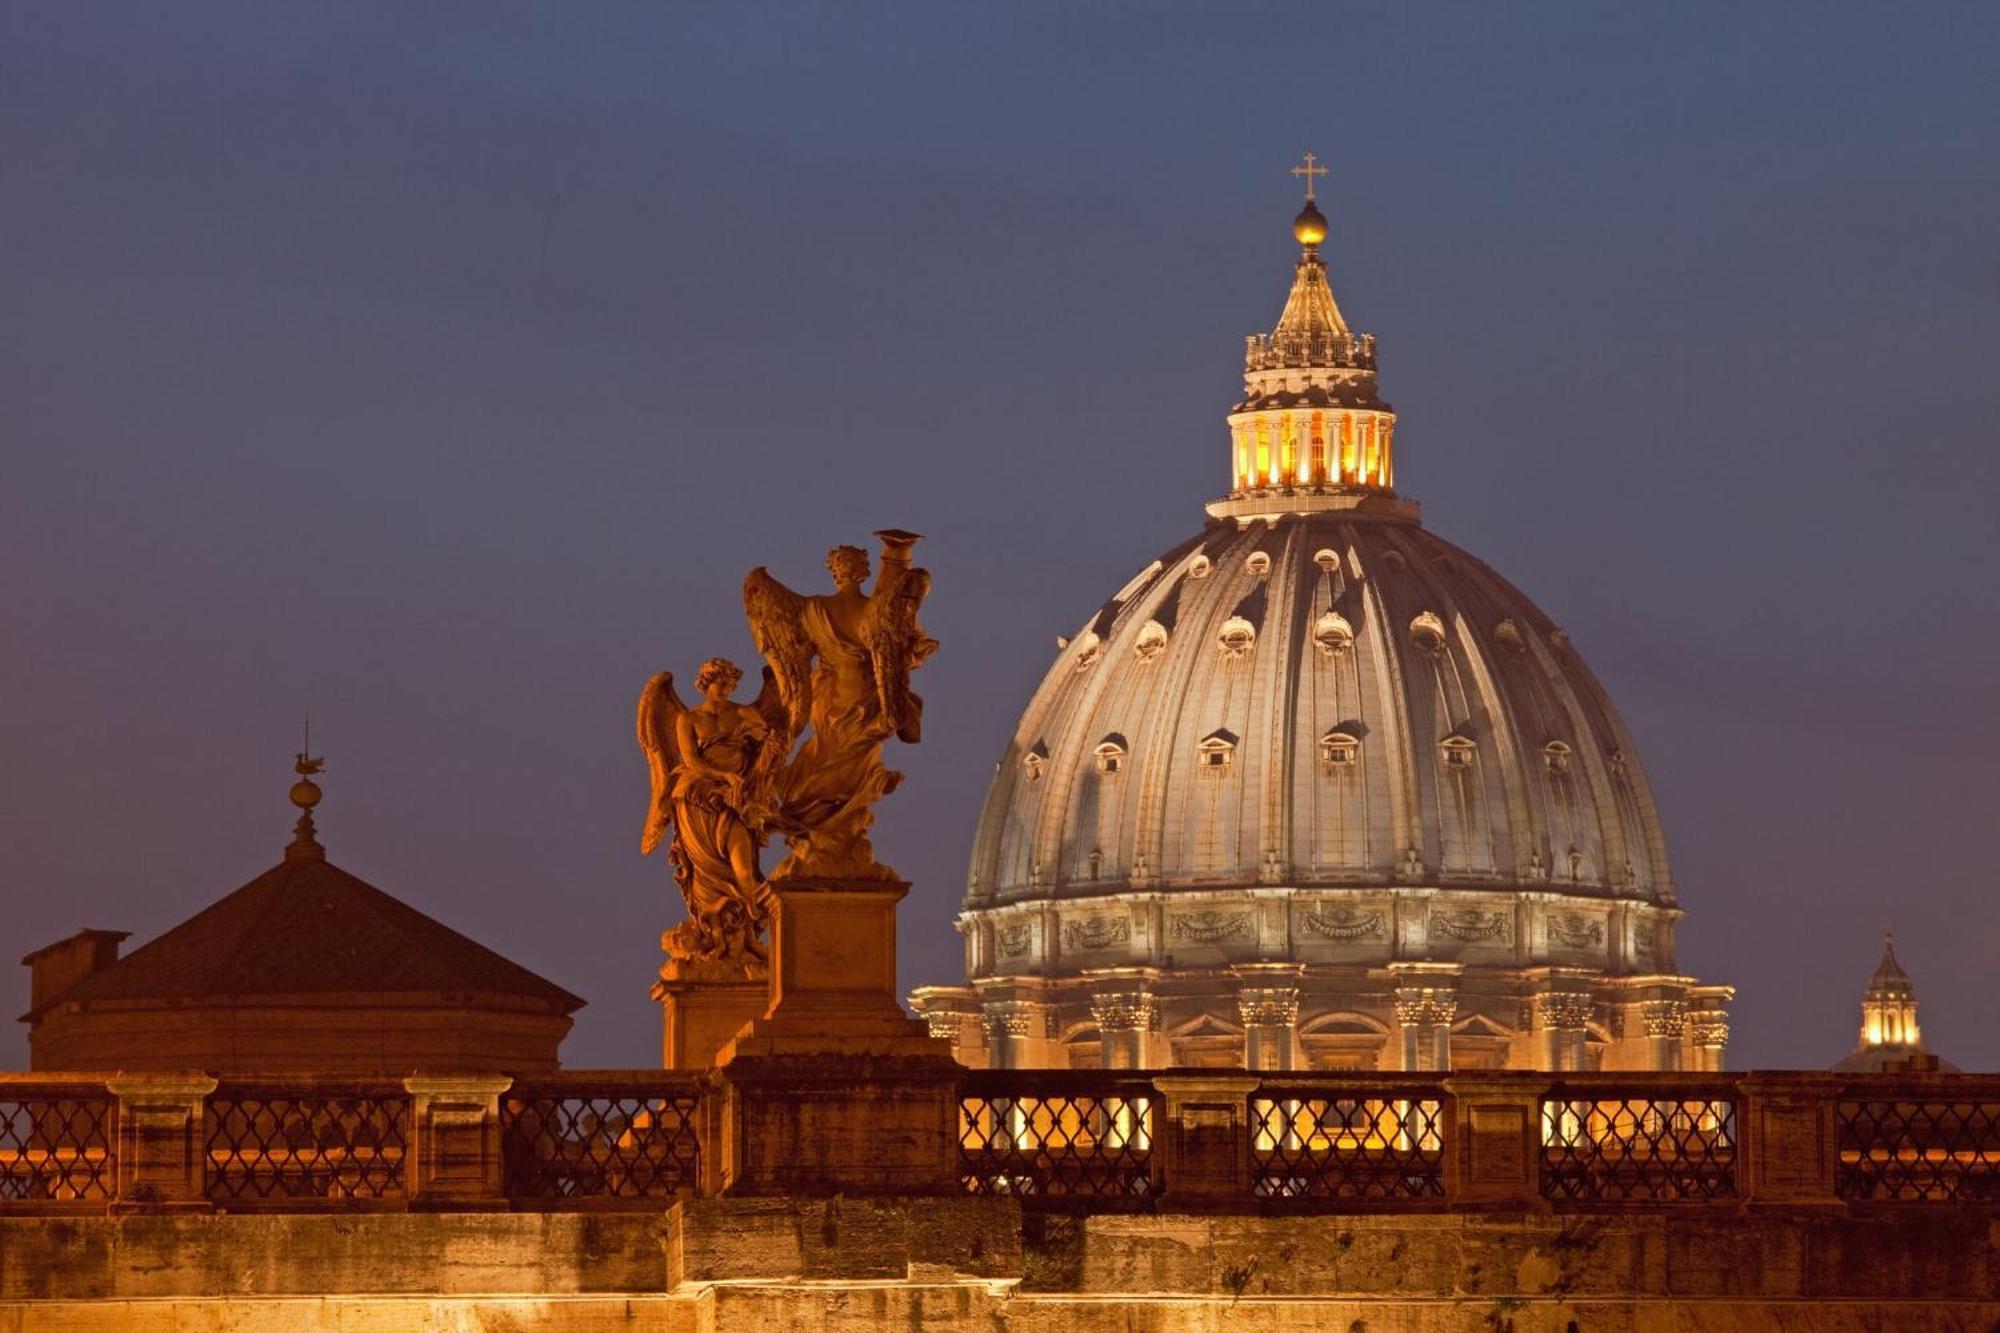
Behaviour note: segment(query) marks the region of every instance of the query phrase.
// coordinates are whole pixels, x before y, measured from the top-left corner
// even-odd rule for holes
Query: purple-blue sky
[[[817,588],[824,548],[894,524],[930,534],[926,744],[896,756],[911,784],[884,805],[878,846],[918,886],[902,911],[906,981],[960,976],[952,917],[985,778],[1055,642],[1156,553],[1194,531],[1225,478],[1222,418],[1239,387],[1241,336],[1273,322],[1290,274],[1291,163],[1308,148],[1326,160],[1334,287],[1353,322],[1380,335],[1383,389],[1400,411],[1399,479],[1436,531],[1487,558],[1567,627],[1622,709],[1660,798],[1683,897],[1683,968],[1740,986],[1731,1064],[1825,1066],[1852,1045],[1860,990],[1892,922],[1935,1049],[1971,1067],[2000,1065],[1992,971],[2000,948],[2000,627],[1993,616],[2000,407],[2000,17],[1991,6],[1591,6],[347,4],[11,4],[0,17],[0,963],[87,924],[155,935],[275,861],[294,814],[283,799],[303,708],[328,759],[320,828],[335,861],[589,998],[565,1060],[627,1066],[658,1058],[658,1016],[646,995],[673,895],[664,865],[636,857],[646,782],[630,714],[645,677],[722,652],[752,660],[736,588],[751,564]]]

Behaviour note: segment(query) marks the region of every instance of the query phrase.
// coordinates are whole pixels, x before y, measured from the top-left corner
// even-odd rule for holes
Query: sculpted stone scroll
[[[770,881],[895,881],[895,872],[876,861],[868,835],[874,803],[902,782],[881,758],[889,737],[915,744],[921,735],[921,700],[910,688],[910,676],[938,646],[924,634],[916,616],[931,583],[929,572],[910,566],[915,533],[881,530],[881,571],[868,592],[869,556],[857,546],[836,546],[827,557],[835,591],[818,595],[796,594],[759,566],[746,577],[742,593],[751,634],[766,662],[760,695],[746,706],[731,697],[743,673],[724,658],[709,659],[695,679],[704,699],[690,708],[679,699],[670,672],[654,676],[640,697],[637,732],[652,774],[652,792],[641,850],[649,854],[671,835],[668,854],[690,918],[662,938],[668,953],[679,962],[738,965],[748,976],[761,973],[773,892],[760,867],[760,853],[773,833],[784,836],[789,850]]]

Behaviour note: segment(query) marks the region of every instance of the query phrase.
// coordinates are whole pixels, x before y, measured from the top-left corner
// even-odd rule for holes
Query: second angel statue
[[[760,870],[760,852],[774,833],[789,846],[771,881],[894,880],[894,872],[876,861],[868,835],[873,804],[902,781],[881,759],[891,735],[911,744],[921,739],[921,704],[908,679],[936,648],[917,620],[931,581],[927,571],[910,566],[916,533],[880,530],[881,568],[872,591],[865,591],[870,557],[858,546],[837,546],[826,557],[835,591],[820,595],[796,594],[759,566],[746,577],[742,593],[753,639],[766,661],[761,692],[748,706],[731,698],[743,672],[722,657],[705,662],[694,679],[703,701],[691,708],[681,701],[669,672],[654,675],[639,699],[638,733],[653,779],[641,851],[649,854],[671,835],[668,855],[689,916],[662,940],[671,957],[686,961],[761,966],[773,892]]]

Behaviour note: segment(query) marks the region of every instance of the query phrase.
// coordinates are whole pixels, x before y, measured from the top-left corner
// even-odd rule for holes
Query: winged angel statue
[[[909,677],[938,646],[922,632],[916,615],[931,583],[928,572],[910,567],[916,533],[883,530],[880,574],[872,592],[864,592],[870,558],[860,547],[836,546],[826,558],[836,591],[814,596],[796,594],[759,566],[744,581],[743,596],[752,637],[766,660],[763,690],[749,706],[731,699],[742,672],[723,658],[705,663],[694,681],[704,700],[690,709],[677,696],[670,672],[653,676],[639,700],[638,734],[652,773],[652,795],[641,850],[649,854],[672,833],[668,854],[690,918],[662,941],[675,959],[760,964],[773,895],[759,868],[760,853],[773,832],[784,835],[789,850],[772,880],[894,879],[894,872],[876,861],[867,835],[875,802],[898,786],[902,777],[882,763],[882,748],[891,736],[916,744],[921,734],[921,699],[910,690]]]

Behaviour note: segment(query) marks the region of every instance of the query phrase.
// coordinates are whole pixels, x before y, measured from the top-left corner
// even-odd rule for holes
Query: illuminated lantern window
[[[1221,777],[1226,775],[1232,763],[1237,744],[1237,737],[1226,730],[1219,729],[1203,739],[1198,746],[1198,771],[1205,777]]]
[[[1112,776],[1121,772],[1127,757],[1127,748],[1124,737],[1116,732],[1106,735],[1093,752],[1098,772],[1106,776]]]
[[[1329,612],[1318,617],[1313,628],[1312,639],[1325,656],[1334,657],[1346,652],[1353,643],[1353,631],[1346,619],[1337,613]]]
[[[1442,763],[1447,770],[1464,771],[1472,768],[1476,754],[1476,742],[1461,734],[1455,734],[1442,741],[1439,746]]]
[[[1567,743],[1560,740],[1552,740],[1541,748],[1545,764],[1551,773],[1562,774],[1569,772],[1572,759],[1572,749]]]
[[[1410,624],[1410,641],[1420,650],[1433,655],[1441,654],[1445,646],[1445,632],[1443,622],[1433,612],[1425,611],[1415,618]]]
[[[1320,739],[1319,746],[1322,764],[1328,771],[1354,765],[1357,761],[1360,741],[1352,734],[1337,730],[1328,732]]]
[[[1039,781],[1045,770],[1048,760],[1048,751],[1044,742],[1038,740],[1029,750],[1022,761],[1027,780],[1033,782]]]
[[[1167,630],[1159,622],[1150,620],[1140,628],[1134,643],[1134,655],[1141,661],[1150,661],[1157,657],[1167,646],[1169,636]]]
[[[1247,657],[1253,649],[1256,636],[1255,627],[1244,618],[1231,616],[1224,624],[1218,636],[1218,641],[1224,657],[1231,660],[1239,660]]]
[[[1245,564],[1251,574],[1261,577],[1269,573],[1271,565],[1271,558],[1266,552],[1258,551],[1249,556]]]

